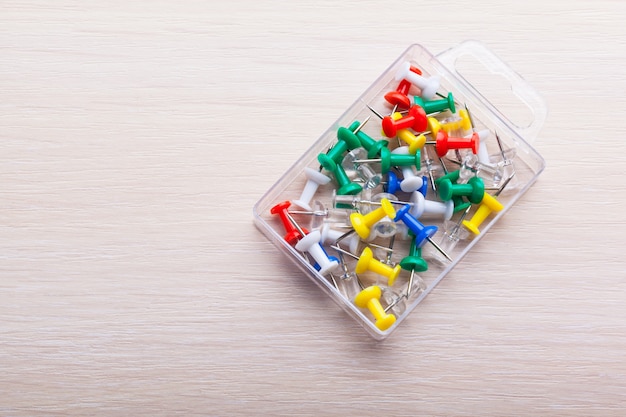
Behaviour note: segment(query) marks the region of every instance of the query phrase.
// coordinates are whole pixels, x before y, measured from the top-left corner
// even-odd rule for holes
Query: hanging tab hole
[[[462,79],[472,87],[502,113],[515,127],[523,129],[528,128],[534,122],[534,115],[528,104],[514,91],[514,87],[508,79],[500,73],[491,69],[473,56],[469,55],[461,55],[456,60],[455,65],[455,69]]]

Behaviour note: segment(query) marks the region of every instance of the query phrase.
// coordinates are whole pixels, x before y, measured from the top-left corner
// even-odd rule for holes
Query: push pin
[[[451,219],[454,212],[454,202],[450,200],[444,202],[428,200],[418,191],[412,193],[410,199],[412,206],[409,213],[418,220],[424,216],[433,216],[442,217],[444,221]]]
[[[303,231],[301,233],[292,222],[289,217],[291,217],[288,212],[288,208],[292,205],[290,201],[285,201],[278,204],[271,208],[270,213],[273,215],[278,215],[285,229],[286,233],[284,236],[284,240],[288,242],[291,245],[295,244],[298,240],[304,237],[308,232],[306,229],[300,229]]]
[[[405,192],[410,193],[418,190],[423,187],[424,183],[422,177],[417,175],[413,170],[412,166],[401,166],[400,169],[403,175],[403,179],[400,183],[400,189]],[[409,155],[409,146],[403,146],[397,148],[392,151],[392,154],[403,155]],[[417,155],[415,156],[419,156],[419,150]]]
[[[431,114],[440,112],[448,110],[452,113],[456,113],[455,103],[453,95],[450,91],[446,98],[442,99],[432,100],[425,100],[419,96],[414,96],[414,104],[419,106],[423,108],[426,114]]]
[[[361,241],[358,235],[354,233],[354,229],[346,233],[333,229],[330,225],[326,224],[321,227],[321,243],[327,245],[332,243],[336,244],[340,242],[347,244],[348,248],[351,253],[356,254],[359,245]]]
[[[465,196],[473,204],[478,204],[482,201],[485,190],[484,181],[478,177],[471,177],[466,184],[453,184],[450,180],[446,178],[439,182],[439,194],[441,199],[445,201],[452,199],[455,196]]]
[[[382,181],[382,175],[374,171],[369,164],[363,164],[355,163],[355,161],[367,158],[367,151],[361,147],[360,148],[354,149],[346,154],[342,162],[342,165],[346,171],[350,170],[354,170],[363,182],[363,188],[368,189],[372,189],[378,186]]]
[[[356,306],[363,309],[367,308],[376,319],[375,325],[379,330],[384,331],[390,328],[396,322],[396,317],[392,314],[386,313],[381,304],[380,299],[382,295],[382,292],[379,286],[370,286],[358,293],[354,300]]]
[[[422,249],[417,246],[417,240],[416,236],[412,233],[412,237],[408,256],[404,257],[399,264],[401,268],[405,270],[410,271],[409,281],[407,286],[407,290],[406,294],[407,298],[410,297],[413,285],[414,277],[416,272],[422,272],[427,271],[428,265],[424,258],[421,255]]]
[[[458,112],[460,119],[453,121],[445,123],[440,123],[436,118],[432,117],[428,117],[427,124],[428,128],[435,137],[439,131],[443,130],[448,134],[454,131],[459,130],[464,132],[472,130],[472,125],[468,114],[466,110],[463,109]]]
[[[330,182],[331,178],[313,169],[306,167],[304,171],[307,178],[307,181],[299,199],[291,201],[293,204],[306,210],[312,211],[310,204],[310,202],[317,190],[320,185],[324,185]]]
[[[401,129],[396,132],[397,137],[409,145],[408,154],[415,154],[425,146],[426,140],[426,134],[431,132],[423,132],[418,135],[413,134],[409,129]],[[390,116],[395,120],[401,119],[402,115],[397,112]]]
[[[425,131],[428,125],[428,119],[425,112],[421,107],[414,105],[409,110],[408,114],[398,119],[397,120],[390,116],[385,116],[382,120],[382,129],[386,137],[395,137],[398,131],[398,130],[410,128],[418,132]]]
[[[357,260],[357,263],[354,270],[356,274],[361,274],[370,271],[387,278],[387,285],[392,287],[401,270],[400,264],[392,267],[374,258],[374,255],[372,251],[369,247],[365,247],[359,256],[357,256],[335,245],[331,245],[330,247]]]
[[[390,143],[386,140],[376,140],[371,137],[363,131],[357,131],[355,134],[359,141],[360,145],[368,151],[368,157],[372,158],[380,155],[382,149],[387,149],[388,143]],[[352,130],[358,128],[358,121],[355,121],[350,125],[348,129]]]
[[[366,239],[369,237],[372,226],[386,216],[387,216],[393,219],[396,214],[395,210],[389,200],[384,197],[381,201],[381,207],[378,208],[365,215],[358,213],[352,213],[350,216],[350,220],[353,227],[357,233],[362,239]]]
[[[407,109],[412,105],[408,96],[411,84],[408,80],[402,79],[395,90],[384,95],[385,100],[394,107],[397,108]],[[410,70],[418,75],[422,75],[422,71],[413,66],[410,66]]]
[[[353,162],[358,163],[364,163],[381,162],[381,172],[385,174],[389,173],[392,166],[404,167],[405,166],[415,166],[419,171],[421,163],[421,157],[420,153],[412,154],[405,154],[393,153],[386,148],[382,148],[381,157],[379,158],[356,160]]]
[[[411,71],[411,66],[409,62],[405,62],[400,68],[396,74],[395,79],[398,81],[405,79],[421,89],[420,97],[429,100],[435,96],[440,85],[440,79],[437,75],[427,78],[421,75],[416,74]]]
[[[439,247],[431,238],[436,233],[438,229],[436,226],[425,226],[418,220],[409,213],[410,206],[407,205],[400,209],[394,219],[397,223],[400,219],[416,237],[416,244],[420,249],[427,241],[449,260],[452,261],[448,254]]]
[[[398,210],[395,218],[393,220],[397,222],[401,220],[410,230],[416,237],[416,246],[420,248],[427,242],[434,243],[431,238],[438,230],[437,226],[426,226],[424,225],[409,213],[410,207],[407,205]]]
[[[330,164],[331,161],[335,163],[341,162],[343,155],[350,150],[360,147],[361,143],[352,131],[344,127],[339,127],[337,134],[338,142],[325,154],[319,154],[317,160],[324,166]]]
[[[428,151],[429,150],[425,147],[423,150],[424,162],[428,176],[430,180],[431,186],[433,191],[437,192],[436,185],[436,184],[433,173],[434,169],[433,164],[434,160],[430,158]]]
[[[475,155],[478,151],[480,140],[478,133],[474,132],[471,137],[467,138],[459,137],[449,137],[445,131],[439,131],[436,136],[435,148],[438,156],[441,157],[445,156],[450,149],[471,149]]]
[[[318,271],[322,276],[327,274],[339,266],[339,261],[337,258],[329,256],[328,255],[320,244],[321,236],[320,231],[316,230],[308,234],[295,245],[295,249],[302,252],[306,252],[312,256],[316,262],[319,268]]]
[[[449,221],[444,221],[444,234],[442,239],[440,243],[445,251],[452,251],[459,241],[465,239],[469,236],[469,232],[464,228],[461,227],[461,225],[468,213],[471,207],[470,204],[464,211],[456,223]]]
[[[318,155],[318,160],[326,170],[332,172],[339,186],[336,193],[343,195],[353,195],[361,192],[362,188],[359,184],[352,182],[341,165],[337,163],[331,158],[323,154]]]
[[[464,220],[462,224],[469,230],[476,235],[480,234],[479,227],[492,212],[500,212],[505,207],[494,197],[498,196],[514,176],[510,175],[498,191],[492,196],[485,192],[479,207],[472,218],[469,220]]]

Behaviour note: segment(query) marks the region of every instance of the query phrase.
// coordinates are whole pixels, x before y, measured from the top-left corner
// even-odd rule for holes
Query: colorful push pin
[[[479,227],[492,212],[500,212],[504,207],[496,198],[503,190],[513,177],[511,174],[496,193],[492,196],[486,193],[485,193],[480,205],[474,215],[470,220],[464,220],[462,224],[469,230],[476,235],[480,234]]]
[[[394,220],[397,222],[401,220],[416,237],[416,244],[420,249],[427,241],[436,249],[449,260],[452,261],[448,254],[439,247],[431,238],[436,233],[438,229],[436,226],[426,226],[410,214],[409,211],[411,206],[407,205],[399,209]]]
[[[405,166],[415,166],[419,171],[421,163],[421,157],[420,153],[412,154],[394,154],[386,148],[381,149],[381,154],[380,158],[357,160],[353,162],[362,163],[381,162],[381,172],[384,174],[388,174],[392,166],[404,167]]]
[[[298,229],[292,222],[288,213],[288,209],[291,205],[291,201],[284,201],[279,203],[270,209],[270,213],[273,215],[278,215],[285,229],[286,233],[284,236],[285,241],[286,241],[291,245],[295,244],[298,240],[304,237],[308,232],[306,229],[302,229],[303,233],[301,233]]]
[[[299,199],[291,201],[293,204],[306,210],[312,211],[310,204],[310,202],[317,190],[320,185],[324,185],[330,182],[331,178],[321,173],[316,170],[306,167],[304,171],[307,178],[307,181]]]
[[[410,98],[408,96],[411,84],[408,80],[402,79],[398,85],[395,91],[387,93],[384,97],[387,102],[396,108],[408,109],[411,104]],[[413,66],[410,66],[410,70],[418,75],[422,75],[422,71]]]
[[[316,230],[308,234],[295,245],[295,249],[302,252],[306,252],[312,256],[319,267],[318,271],[321,275],[325,275],[339,266],[339,260],[334,257],[330,257],[324,250],[320,243],[321,236],[320,231]]]
[[[479,145],[478,150],[476,154],[480,163],[487,165],[492,165],[491,162],[489,153],[487,147],[487,142],[486,142],[491,132],[487,129],[482,129],[484,130],[475,131],[479,137]]]
[[[389,193],[390,194],[396,194],[400,189],[401,180],[398,177],[393,171],[389,171],[387,177],[387,182],[384,187],[385,192]]]
[[[401,270],[400,264],[392,267],[374,258],[372,250],[368,247],[365,247],[358,258],[355,268],[355,274],[361,274],[370,271],[385,277],[387,278],[387,285],[392,287]]]
[[[445,131],[439,131],[436,137],[436,141],[435,148],[438,156],[442,157],[446,155],[448,151],[452,149],[456,150],[461,149],[471,149],[475,155],[478,151],[480,140],[478,133],[474,132],[471,137],[467,138],[459,137],[449,137]]]
[[[423,148],[426,141],[425,135],[429,132],[424,132],[418,135],[413,134],[409,129],[401,129],[397,131],[397,137],[409,145],[409,154],[416,154],[419,150]],[[401,118],[402,114],[398,112],[394,112],[391,116],[395,121]]]
[[[409,110],[408,114],[396,120],[390,116],[385,116],[382,120],[382,128],[386,137],[395,137],[398,131],[398,130],[410,128],[417,132],[425,131],[428,125],[428,119],[423,109],[418,106],[412,106]]]
[[[347,244],[348,248],[351,253],[356,254],[359,245],[361,241],[358,235],[353,232],[355,231],[344,232],[334,229],[328,224],[324,224],[321,229],[321,244],[328,245],[332,243],[336,244],[340,241],[345,244]]]
[[[386,313],[380,302],[382,292],[379,286],[370,286],[358,293],[354,300],[356,306],[363,309],[368,308],[376,320],[375,325],[379,330],[384,331],[390,328],[396,322],[396,317],[392,314]]]
[[[400,265],[390,266],[374,258],[373,252],[369,247],[365,247],[359,256],[357,256],[335,245],[330,245],[331,248],[336,250],[340,253],[345,254],[357,260],[354,271],[356,274],[360,274],[371,271],[387,278],[387,285],[392,286],[401,271]],[[389,248],[383,248],[387,250]],[[379,247],[381,246],[373,245]]]
[[[360,147],[361,143],[352,131],[344,127],[339,127],[337,134],[338,142],[325,154],[319,154],[317,160],[324,166],[325,162],[328,165],[332,161],[336,163],[340,163],[343,156],[347,151]]]
[[[416,237],[416,244],[420,249],[438,230],[437,226],[426,226],[424,225],[409,213],[410,206],[406,205],[397,211],[394,221],[402,221]]]
[[[419,190],[423,185],[423,181],[422,177],[417,175],[414,171],[412,166],[401,166],[400,169],[403,175],[403,179],[400,183],[400,189],[405,192],[409,193]],[[404,155],[409,155],[409,146],[402,146],[393,150],[391,154]]]
[[[428,265],[424,258],[421,255],[422,249],[416,246],[417,237],[413,234],[412,235],[411,242],[408,256],[404,257],[399,264],[401,268],[410,272],[409,280],[407,288],[407,298],[411,295],[411,291],[412,291],[415,272],[422,272],[427,271]]]
[[[372,158],[380,155],[381,149],[386,149],[389,142],[386,140],[376,140],[374,139],[364,132],[359,130],[355,134],[359,141],[360,145],[368,151],[368,157]],[[353,130],[358,127],[358,122],[356,121],[350,125],[348,129]]]
[[[465,196],[473,204],[478,204],[482,201],[485,191],[484,181],[478,177],[473,177],[465,184],[453,184],[450,180],[446,178],[439,182],[438,186],[440,198],[445,201],[449,200],[456,196]]]
[[[442,130],[446,131],[448,134],[457,130],[460,130],[464,132],[472,130],[472,125],[467,111],[463,109],[458,112],[459,119],[445,123],[440,123],[436,118],[432,117],[428,117],[427,122],[427,127],[431,132],[435,137],[439,131]]]
[[[449,109],[451,113],[456,113],[455,103],[453,95],[450,91],[445,99],[429,100],[425,100],[419,96],[414,96],[414,104],[419,106],[423,108],[426,114],[438,113]]]
[[[325,169],[333,173],[339,187],[336,192],[341,195],[352,195],[360,193],[362,190],[362,186],[356,183],[351,181],[341,164],[336,163],[333,159],[323,154],[318,155],[318,160]]]
[[[411,66],[409,62],[405,62],[396,73],[395,78],[398,81],[405,79],[421,89],[420,97],[429,100],[435,96],[440,86],[440,79],[437,75],[427,78],[421,75],[416,74],[411,71]]]
[[[444,202],[428,200],[421,193],[416,191],[411,194],[410,202],[413,204],[409,211],[411,215],[417,219],[424,217],[431,216],[441,217],[444,221],[451,219],[454,212],[454,204],[452,200],[449,200]]]
[[[384,198],[381,201],[381,207],[378,208],[365,215],[358,213],[352,213],[350,216],[350,220],[353,227],[359,236],[363,239],[367,239],[370,235],[371,227],[377,222],[386,216],[387,216],[393,219],[396,215],[394,207],[388,199]]]

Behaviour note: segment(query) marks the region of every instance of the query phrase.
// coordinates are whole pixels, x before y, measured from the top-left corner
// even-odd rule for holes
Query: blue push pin
[[[396,223],[400,220],[412,231],[415,236],[415,248],[422,248],[427,241],[433,245],[437,250],[449,260],[452,261],[448,254],[443,251],[431,238],[438,230],[437,226],[425,226],[418,220],[409,213],[410,205],[406,205],[397,211],[394,220]]]
[[[401,190],[401,182],[398,178],[398,177],[394,172],[390,171],[388,174],[387,183],[384,191],[390,194],[397,194],[395,193]]]

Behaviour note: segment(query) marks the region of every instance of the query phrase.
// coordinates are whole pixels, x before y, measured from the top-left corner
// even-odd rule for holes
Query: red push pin
[[[456,137],[449,137],[447,133],[443,130],[442,130],[437,133],[435,146],[438,156],[441,157],[445,156],[450,149],[471,149],[474,154],[478,153],[480,138],[478,133],[474,132],[471,137],[466,138]]]
[[[412,84],[408,80],[404,79],[400,81],[396,90],[388,93],[384,96],[385,100],[393,106],[399,108],[404,109],[408,109],[411,105],[411,101],[408,96],[409,91]],[[421,70],[411,65],[409,70],[419,75],[423,75],[422,74]]]
[[[273,216],[277,214],[280,218],[286,231],[284,238],[291,246],[299,241],[298,240],[304,237],[292,222],[289,218],[288,209],[292,203],[289,201],[285,201],[278,204],[271,208],[270,212]],[[302,229],[302,233],[306,234],[310,233],[306,229]]]
[[[408,115],[396,120],[391,116],[387,116],[382,119],[382,126],[384,134],[389,138],[396,136],[398,130],[410,128],[418,132],[425,131],[428,124],[428,120],[425,111],[420,106],[414,105],[409,110]]]

